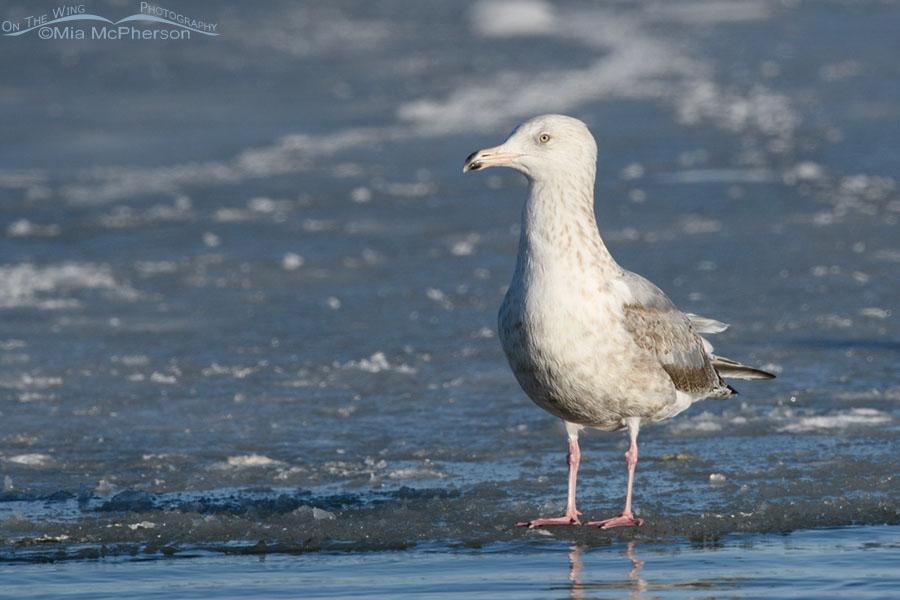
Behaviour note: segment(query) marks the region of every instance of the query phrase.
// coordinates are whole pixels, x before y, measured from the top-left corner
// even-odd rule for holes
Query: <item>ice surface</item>
[[[539,0],[482,0],[472,7],[470,17],[473,29],[480,35],[488,37],[506,37],[536,35],[552,32],[555,24],[555,18],[553,7],[550,3]]]
[[[108,266],[89,263],[63,263],[41,267],[28,263],[0,266],[0,308],[7,309],[21,307],[37,307],[51,310],[73,307],[80,303],[76,295],[79,291],[92,289],[109,290],[125,296],[135,293],[127,284],[119,284],[113,277]]]
[[[8,462],[20,465],[40,467],[41,466],[45,466],[52,462],[52,457],[46,454],[36,453],[29,453],[25,454],[21,454],[5,458]]]
[[[280,461],[274,460],[268,457],[254,454],[255,455],[233,456],[227,458],[227,465],[240,468],[247,467],[266,467],[281,464]]]
[[[228,33],[212,44],[175,48],[136,43],[123,54],[77,44],[49,44],[23,38],[4,46],[5,89],[0,109],[10,142],[0,147],[0,483],[0,560],[48,560],[109,555],[392,549],[437,545],[550,544],[608,545],[620,540],[691,540],[703,545],[733,535],[850,525],[899,524],[900,391],[896,383],[900,189],[896,170],[897,6],[810,3],[602,3],[513,1],[442,3],[287,3],[208,9]],[[628,531],[564,528],[543,532],[511,528],[518,520],[557,513],[565,500],[565,431],[521,394],[496,340],[496,315],[513,267],[525,181],[504,169],[463,178],[460,163],[474,149],[499,143],[522,118],[549,111],[565,111],[588,121],[598,140],[597,222],[620,263],[650,278],[686,310],[732,324],[713,339],[718,352],[777,373],[774,382],[732,381],[742,395],[730,401],[704,401],[673,420],[642,429],[634,504],[645,525]],[[584,433],[578,507],[595,520],[620,511],[624,488],[623,434]]]
[[[792,422],[780,428],[781,431],[793,432],[817,430],[842,429],[858,426],[871,426],[884,425],[890,423],[892,419],[889,415],[878,410],[870,408],[854,408],[846,411],[841,411],[836,414],[811,416],[798,418]]]

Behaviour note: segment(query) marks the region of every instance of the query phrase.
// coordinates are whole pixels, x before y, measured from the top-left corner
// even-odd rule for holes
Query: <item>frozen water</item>
[[[2,39],[4,142],[0,150],[0,561],[35,561],[85,557],[458,547],[604,547],[624,541],[711,544],[743,535],[900,523],[900,403],[897,313],[900,199],[896,136],[900,10],[893,4],[710,2],[668,3],[490,2],[454,3],[273,3],[260,7],[197,3],[224,35],[178,47],[135,43],[119,54],[95,43],[51,43],[32,38]],[[524,184],[513,172],[461,177],[461,161],[474,149],[499,142],[520,119],[548,111],[568,112],[590,123],[600,148],[596,213],[604,236],[620,263],[658,283],[683,309],[732,324],[713,340],[720,353],[778,373],[772,382],[736,382],[740,398],[697,405],[676,419],[642,430],[635,502],[642,529],[524,531],[511,523],[559,511],[564,500],[565,435],[560,423],[528,402],[512,377],[494,334],[496,313],[513,267]],[[621,509],[625,436],[589,432],[584,438],[579,503],[587,518],[604,518]]]

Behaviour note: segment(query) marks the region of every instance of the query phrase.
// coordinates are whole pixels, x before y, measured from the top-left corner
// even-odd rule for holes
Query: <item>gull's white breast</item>
[[[541,236],[522,235],[516,270],[499,312],[499,337],[510,365],[521,386],[536,404],[565,421],[610,430],[621,429],[623,419],[630,416],[657,418],[680,404],[671,381],[655,360],[637,346],[624,325],[623,308],[625,301],[614,279],[619,265],[605,263],[605,256],[598,256],[590,244],[584,244],[576,251]]]

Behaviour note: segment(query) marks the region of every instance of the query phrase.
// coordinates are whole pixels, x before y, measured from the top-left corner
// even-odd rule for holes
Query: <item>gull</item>
[[[700,335],[722,332],[727,324],[682,311],[652,282],[621,267],[612,257],[599,233],[593,208],[597,145],[586,124],[574,118],[553,114],[536,117],[518,126],[501,145],[477,151],[464,160],[463,173],[495,166],[508,166],[524,174],[530,183],[530,194],[525,202],[515,270],[498,315],[499,338],[515,378],[533,402],[564,422],[568,437],[568,489],[565,515],[554,518],[540,518],[516,524],[529,527],[563,524],[580,525],[575,494],[580,455],[578,435],[585,426],[607,431],[628,430],[630,445],[625,454],[627,473],[625,504],[620,516],[586,523],[603,527],[638,526],[644,522],[632,513],[632,487],[638,455],[637,439],[640,426],[675,416],[703,398],[731,398],[738,393],[722,378],[767,379],[774,375],[714,354],[711,344]]]

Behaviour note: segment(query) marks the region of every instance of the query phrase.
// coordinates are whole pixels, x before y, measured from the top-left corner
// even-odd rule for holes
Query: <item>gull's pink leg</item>
[[[570,428],[567,422],[567,428],[569,432],[569,448],[567,456],[568,472],[568,483],[567,502],[565,514],[561,517],[553,518],[541,518],[525,522],[517,522],[515,526],[526,526],[530,528],[545,525],[581,525],[577,515],[581,514],[576,508],[576,488],[577,472],[580,461],[580,451],[577,439],[577,432],[579,428]]]
[[[600,525],[603,529],[621,526],[640,526],[644,520],[634,517],[631,510],[632,492],[634,474],[638,456],[638,449],[636,441],[640,423],[640,419],[633,417],[626,419],[630,437],[630,444],[625,456],[628,473],[627,477],[626,498],[624,509],[622,513],[617,517],[594,522],[587,523],[587,525]]]

